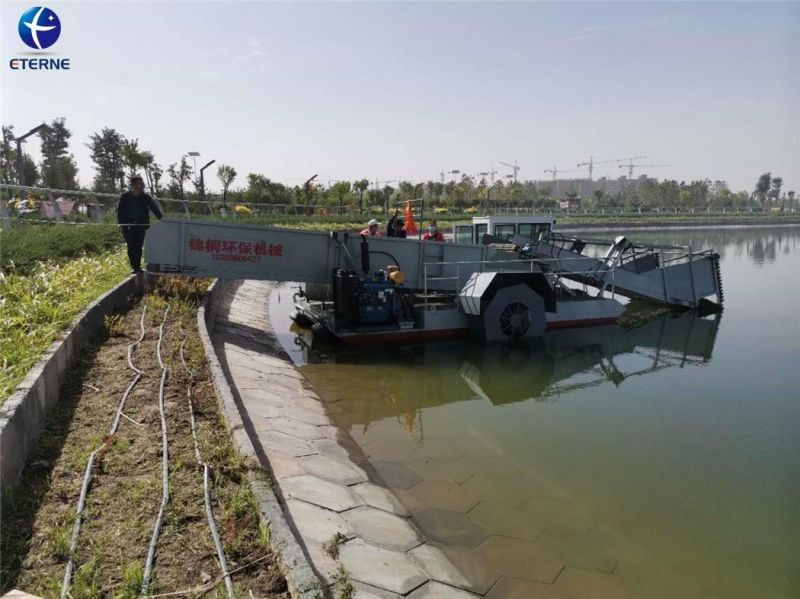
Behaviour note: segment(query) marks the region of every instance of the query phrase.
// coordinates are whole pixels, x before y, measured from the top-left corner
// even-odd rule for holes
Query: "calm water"
[[[517,581],[556,582],[552,590],[591,596],[636,597],[800,597],[800,229],[767,228],[631,234],[631,239],[713,247],[721,253],[726,307],[722,316],[702,319],[690,314],[660,319],[632,331],[607,327],[549,334],[541,343],[521,349],[464,342],[393,348],[310,359],[303,371],[378,472],[412,510],[416,522],[467,574],[480,591],[502,577],[523,596],[532,596],[541,587]]]

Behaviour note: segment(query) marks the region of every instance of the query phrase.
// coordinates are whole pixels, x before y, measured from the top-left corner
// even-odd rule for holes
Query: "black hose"
[[[369,254],[382,254],[387,256],[394,261],[395,265],[402,271],[402,268],[400,268],[400,264],[398,260],[390,253],[385,251],[377,250],[371,250],[370,249]]]

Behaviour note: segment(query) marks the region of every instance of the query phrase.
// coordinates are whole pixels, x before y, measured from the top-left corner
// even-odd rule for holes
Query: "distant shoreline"
[[[796,217],[770,218],[712,218],[689,222],[678,220],[664,220],[654,219],[633,220],[629,222],[621,221],[605,223],[589,222],[572,222],[559,226],[557,218],[554,231],[608,231],[629,229],[658,231],[667,230],[708,229],[730,229],[768,227],[800,227],[800,214]]]

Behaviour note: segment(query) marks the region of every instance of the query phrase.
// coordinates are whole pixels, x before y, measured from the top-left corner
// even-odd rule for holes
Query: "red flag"
[[[405,227],[407,235],[417,235],[417,230],[416,225],[413,218],[413,215],[410,201],[406,201],[405,208]]]

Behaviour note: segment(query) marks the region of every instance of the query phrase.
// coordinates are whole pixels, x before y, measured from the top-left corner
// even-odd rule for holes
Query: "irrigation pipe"
[[[232,581],[214,517],[212,508],[209,479],[210,467],[207,463],[202,461],[197,434],[192,398],[193,381],[195,374],[188,366],[185,357],[186,334],[182,331],[184,338],[180,346],[180,359],[189,376],[189,382],[187,386],[187,397],[191,429],[194,445],[194,451],[197,462],[203,466],[203,480],[205,507],[210,530],[215,546],[218,560],[229,599],[234,599],[235,595]]]
[[[159,329],[159,335],[157,345],[157,355],[159,364],[162,370],[159,392],[159,408],[162,438],[162,500],[153,531],[145,564],[140,594],[147,595],[151,578],[157,543],[163,522],[165,511],[169,501],[169,452],[164,402],[164,391],[168,370],[163,361],[161,350],[164,328],[169,311],[169,306],[167,306]]]
[[[61,589],[60,599],[67,599],[74,569],[75,554],[87,495],[90,484],[94,464],[97,456],[106,445],[103,441],[89,456],[86,467],[76,510],[76,517],[69,545],[69,554]],[[140,322],[140,334],[137,340],[127,346],[127,360],[129,368],[135,373],[133,378],[121,396],[109,433],[109,437],[116,433],[125,403],[131,391],[142,377],[142,371],[133,364],[132,357],[134,350],[138,348],[145,335],[144,322],[146,311],[146,304],[142,310]]]

